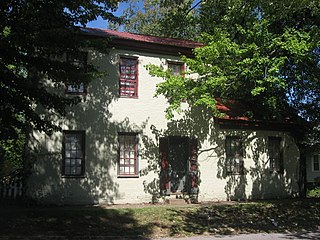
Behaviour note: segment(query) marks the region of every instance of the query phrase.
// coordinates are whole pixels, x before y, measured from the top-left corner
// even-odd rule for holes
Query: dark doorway
[[[188,170],[189,148],[189,138],[185,137],[169,137],[169,150],[168,148],[169,156],[168,160],[170,167],[171,165],[170,184],[170,189],[171,193],[179,193],[183,191],[185,185],[187,172]]]
[[[170,136],[166,137],[160,138],[159,146],[160,154],[160,163],[161,167],[160,178],[160,189],[162,195],[179,194],[197,194],[198,190],[199,175],[197,159],[197,140],[193,138],[178,136]]]

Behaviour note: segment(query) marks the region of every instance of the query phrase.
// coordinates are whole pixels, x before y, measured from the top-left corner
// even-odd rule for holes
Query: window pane
[[[70,174],[70,167],[66,166],[65,169],[65,174]]]
[[[65,166],[70,166],[70,159],[66,159],[65,162]]]
[[[319,171],[320,169],[319,155],[314,155],[313,162],[313,167],[314,171]]]
[[[76,174],[80,175],[81,173],[81,167],[77,167],[77,169]]]
[[[171,71],[174,76],[180,76],[182,74],[183,64],[179,63],[168,63],[168,67]]]
[[[136,174],[136,168],[135,170],[137,158],[136,145],[136,135],[119,135],[119,157],[120,155],[119,162],[119,174],[129,175],[131,174],[132,175]]]
[[[75,159],[71,159],[71,167],[74,167],[75,165]]]
[[[71,154],[69,150],[67,148],[65,152],[65,157],[68,158],[72,157],[71,156]]]

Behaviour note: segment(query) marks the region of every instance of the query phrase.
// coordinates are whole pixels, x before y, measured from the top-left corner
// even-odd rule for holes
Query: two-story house
[[[163,79],[150,75],[145,66],[149,64],[161,65],[165,69],[171,69],[174,74],[181,74],[187,67],[179,58],[180,54],[192,56],[192,49],[203,46],[196,42],[139,35],[100,29],[83,29],[85,34],[102,38],[109,38],[110,53],[104,54],[88,50],[87,60],[108,74],[93,81],[87,86],[67,86],[66,94],[79,94],[82,98],[82,102],[70,110],[66,118],[56,120],[64,130],[49,137],[36,131],[32,134],[31,145],[37,159],[32,164],[32,172],[27,185],[27,195],[43,203],[68,204],[136,203],[168,198],[185,197],[201,201],[276,198],[297,196],[299,189],[299,151],[291,132],[297,126],[290,122],[266,123],[259,121],[253,121],[241,116],[231,114],[239,107],[233,101],[222,101],[217,108],[226,113],[226,118],[214,119],[209,112],[200,108],[188,108],[187,103],[182,103],[187,112],[168,121],[165,116],[167,101],[162,97],[154,97],[156,87]],[[315,158],[314,166],[320,167],[315,162],[320,160]]]

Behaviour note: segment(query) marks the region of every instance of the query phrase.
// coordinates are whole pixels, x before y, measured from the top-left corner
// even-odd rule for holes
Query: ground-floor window
[[[283,173],[284,168],[283,165],[283,156],[281,144],[282,140],[280,137],[269,137],[268,140],[268,153],[269,161],[270,171],[274,172]]]
[[[313,163],[312,165],[313,169],[311,170],[316,171],[320,171],[320,159],[319,155],[314,155],[313,158]]]
[[[73,176],[75,177],[84,175],[85,163],[85,131],[63,131],[63,151],[62,156],[63,154],[62,169],[62,175],[67,176]]]
[[[236,136],[227,136],[225,141],[226,161],[226,173],[230,175],[237,174],[244,174],[244,163],[243,159],[244,153],[243,147],[242,140],[240,137]]]
[[[136,133],[119,133],[118,138],[119,148],[118,150],[119,154],[118,165],[118,176],[138,176],[138,137]]]

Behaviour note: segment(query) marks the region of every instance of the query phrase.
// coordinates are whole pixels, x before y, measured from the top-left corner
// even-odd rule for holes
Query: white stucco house
[[[221,101],[218,108],[227,114],[225,118],[215,119],[204,109],[189,109],[187,103],[182,103],[188,112],[169,121],[165,117],[167,102],[163,97],[154,97],[156,85],[164,79],[149,75],[145,66],[149,64],[161,65],[165,69],[170,68],[177,75],[187,67],[179,58],[180,54],[192,56],[192,49],[202,45],[191,41],[145,36],[100,29],[84,29],[85,33],[93,36],[111,38],[109,45],[111,50],[107,55],[92,51],[88,51],[87,61],[93,63],[102,71],[106,71],[107,75],[97,79],[86,86],[68,86],[65,94],[79,94],[82,98],[82,103],[70,109],[67,118],[56,120],[64,130],[49,137],[39,132],[32,132],[31,147],[37,158],[32,164],[32,173],[27,182],[27,195],[42,203],[65,204],[74,204],[133,203],[150,202],[156,198],[161,200],[179,197],[189,198],[206,201],[280,198],[297,196],[299,189],[299,151],[292,133],[298,125],[290,121],[270,122],[256,121],[232,114],[237,105],[232,101]],[[313,158],[313,169],[319,171],[319,158]]]

